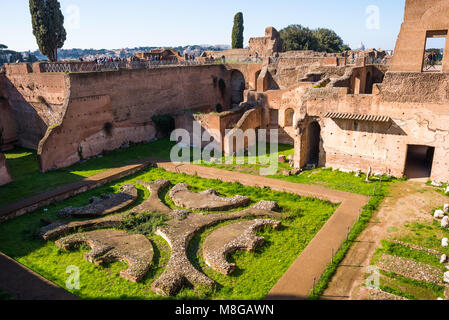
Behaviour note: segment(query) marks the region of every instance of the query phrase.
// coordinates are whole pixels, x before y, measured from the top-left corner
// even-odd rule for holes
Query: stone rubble
[[[280,209],[275,201],[262,201],[248,208],[235,212],[226,212],[210,214],[193,213],[188,210],[172,210],[163,203],[159,197],[160,192],[171,183],[167,180],[158,180],[151,183],[141,181],[137,182],[150,190],[150,197],[137,207],[131,209],[126,213],[89,220],[81,221],[59,221],[51,222],[40,230],[43,240],[49,240],[75,232],[81,229],[85,231],[100,229],[114,228],[118,229],[123,228],[122,222],[124,217],[129,214],[144,212],[148,213],[157,212],[167,214],[169,218],[164,227],[159,227],[155,233],[164,238],[171,247],[171,256],[163,274],[153,282],[151,287],[154,292],[166,296],[174,296],[187,281],[196,289],[205,288],[209,290],[213,289],[215,282],[194,267],[187,256],[187,250],[190,240],[201,230],[223,221],[236,220],[252,217],[263,217],[281,219],[283,215],[274,211]],[[128,262],[129,268],[121,272],[121,276],[132,281],[139,281],[146,273],[151,263],[152,258],[149,254],[149,248],[145,243],[149,241],[142,235],[124,236],[128,234],[121,231],[109,230],[101,230],[70,235],[56,241],[57,245],[67,250],[74,244],[84,242],[93,249],[85,258],[96,264],[111,260],[124,260]],[[221,206],[227,208],[234,208],[248,203],[251,198],[240,196],[235,196],[231,198],[222,198],[218,196],[218,192],[212,189],[197,193],[190,192],[185,184],[178,184],[168,193],[176,198],[177,193],[187,191],[188,195],[212,201],[211,208],[217,209],[216,200]],[[272,220],[256,220],[253,230],[262,225],[268,224],[278,227],[280,222]],[[135,254],[140,245],[145,247],[145,256]],[[133,243],[132,248],[126,245]]]
[[[128,269],[120,271],[120,276],[130,281],[135,282],[140,282],[150,268],[153,258],[153,248],[151,243],[144,235],[130,235],[123,231],[109,230],[101,230],[85,233],[79,233],[62,238],[54,243],[63,250],[69,250],[80,244],[84,243],[93,249],[88,253],[84,253],[84,258],[88,261],[97,265],[114,261],[126,261],[128,265]]]
[[[212,210],[210,211],[228,210],[247,205],[251,198],[238,195],[228,198],[220,197],[217,191],[212,189],[207,190],[197,193],[190,191],[187,185],[182,183],[179,183],[172,188],[169,193],[170,197],[177,206],[194,210]]]

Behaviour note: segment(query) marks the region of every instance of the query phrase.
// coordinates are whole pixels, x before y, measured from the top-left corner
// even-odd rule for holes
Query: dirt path
[[[55,202],[64,200],[68,198],[95,188],[133,174],[147,167],[151,163],[147,159],[139,162],[108,170],[80,180],[60,186],[42,193],[31,196],[8,204],[0,205],[0,223],[36,210],[42,207],[47,206]]]
[[[389,196],[385,198],[366,229],[362,233],[350,249],[342,262],[324,294],[321,299],[357,299],[358,288],[365,282],[364,278],[367,266],[369,265],[371,257],[376,249],[381,246],[381,240],[385,239],[392,231],[401,228],[405,223],[419,220],[432,222],[432,218],[429,214],[432,210],[441,205],[448,202],[448,198],[434,191],[434,188],[426,186],[421,182],[408,181],[395,183],[391,188]]]

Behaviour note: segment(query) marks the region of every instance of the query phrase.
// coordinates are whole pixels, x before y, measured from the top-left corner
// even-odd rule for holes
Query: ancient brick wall
[[[187,130],[191,138],[189,144],[193,145],[194,141],[193,142],[194,137],[198,138],[198,132],[194,132],[193,127],[193,122],[197,123],[201,129],[200,135],[200,139],[206,130],[216,142],[222,143],[227,129],[232,129],[242,117],[244,109],[239,109],[237,110],[231,110],[219,113],[193,114],[189,112],[184,112],[180,113],[175,116],[175,125],[177,129],[182,129]],[[207,146],[212,140],[208,141],[201,141],[202,147]]]
[[[337,78],[342,76],[349,67],[339,65],[336,57],[326,57],[323,53],[319,53],[306,51],[288,51],[290,52],[281,53],[278,59],[267,67],[272,78],[272,82],[275,83],[275,86],[271,85],[271,89],[286,89],[295,85],[306,77],[309,72],[321,73],[323,77],[330,77]]]
[[[36,149],[40,141],[45,134],[48,127],[60,123],[65,110],[64,102],[67,96],[69,82],[67,76],[63,73],[24,73],[24,66],[28,64],[19,64],[17,65],[10,65],[7,69],[5,82],[8,102],[12,109],[15,120],[19,145],[27,148]]]
[[[226,66],[229,70],[236,70],[240,71],[243,75],[245,80],[246,88],[246,89],[253,90],[258,90],[257,85],[257,79],[262,67],[262,63],[235,63],[231,64],[227,63]]]
[[[449,104],[449,73],[428,73],[406,72],[389,72],[381,86],[382,88],[381,94],[384,101],[392,102],[415,103],[428,103]]]
[[[70,92],[68,98],[66,111],[60,125],[50,128],[40,143],[38,151],[41,171],[45,171],[67,166],[100,153],[104,150],[112,150],[132,142],[148,142],[156,137],[156,131],[151,119],[154,114],[174,114],[181,110],[198,106],[214,106],[219,103],[228,107],[230,100],[231,89],[229,73],[222,65],[214,66],[170,67],[145,70],[127,70],[92,73],[69,74]],[[220,78],[225,87],[219,86]]]
[[[299,166],[306,166],[308,156],[308,132],[310,123],[317,121],[321,128],[320,165],[352,171],[359,169],[366,172],[370,166],[375,172],[390,173],[396,176],[402,176],[405,170],[408,145],[423,145],[435,148],[431,179],[449,182],[449,130],[447,126],[449,122],[449,112],[446,107],[447,103],[447,77],[443,74],[430,74],[387,72],[383,84],[377,84],[373,94],[348,94],[348,88],[310,88],[298,86],[290,89],[264,92],[262,100],[266,109],[277,109],[281,128],[295,139],[295,152]],[[329,112],[335,112],[367,115],[390,116],[391,122],[358,121],[333,119],[323,117]],[[286,109],[293,109],[296,131],[284,126]]]
[[[13,145],[17,140],[15,119],[14,118],[12,109],[9,103],[7,98],[8,96],[6,90],[6,79],[5,75],[0,73],[0,151],[4,151],[13,148]]]
[[[422,0],[407,0],[405,8],[404,22],[401,27],[401,30],[396,43],[392,65],[392,71],[407,71],[420,72],[422,71],[424,51],[426,47],[426,37],[435,31],[446,31],[446,45],[443,60],[443,72],[449,72],[449,33],[447,32],[449,28],[449,3],[445,0],[432,1]]]

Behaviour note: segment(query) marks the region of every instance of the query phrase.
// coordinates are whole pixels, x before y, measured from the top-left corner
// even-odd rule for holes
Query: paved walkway
[[[313,287],[314,277],[318,280],[331,260],[333,247],[335,252],[345,240],[348,232],[358,218],[362,207],[367,204],[369,197],[325,188],[318,186],[298,184],[275,179],[234,172],[219,169],[188,164],[158,163],[157,166],[166,170],[180,173],[195,174],[199,177],[217,179],[228,182],[238,182],[246,186],[269,187],[273,190],[297,194],[301,196],[308,196],[342,204],[336,211],[312,240],[286,272],[270,291],[266,298],[267,300],[306,299]]]
[[[342,203],[336,211],[269,293],[266,299],[305,299],[312,289],[314,278],[318,279],[331,260],[332,248],[338,249],[346,238],[348,231],[358,218],[361,209],[368,201],[368,197],[325,188],[319,186],[298,184],[275,179],[189,164],[176,164],[155,159],[146,159],[137,164],[109,170],[99,174],[74,183],[63,186],[42,194],[5,206],[0,207],[0,214],[14,210],[20,212],[21,206],[29,209],[48,201],[58,201],[69,197],[71,192],[86,187],[85,191],[102,184],[116,180],[135,172],[145,167],[151,162],[155,162],[157,166],[168,171],[188,174],[211,179],[219,179],[226,182],[238,182],[244,185],[271,189],[325,200],[335,203]],[[65,299],[67,291],[51,291],[33,284],[31,289],[23,286],[23,283],[32,283],[32,281],[21,277],[35,278],[36,283],[40,282],[42,278],[24,267],[8,258],[9,262],[5,264],[5,270],[0,263],[0,270],[3,275],[0,279],[0,287],[9,292],[14,296],[26,297],[25,291],[31,291],[31,299],[46,299],[49,295],[54,299]],[[23,294],[14,294],[15,283],[22,283],[21,289]],[[25,273],[20,269],[26,269]],[[52,284],[45,280],[47,284]],[[52,296],[53,292],[56,296]]]

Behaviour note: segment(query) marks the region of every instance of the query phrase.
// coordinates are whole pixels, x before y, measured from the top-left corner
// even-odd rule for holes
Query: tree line
[[[12,50],[8,49],[8,46],[4,45],[5,44],[0,44],[0,66],[4,64],[5,63],[24,62],[35,62],[38,60],[35,55],[34,55],[30,53],[25,57],[19,52]]]
[[[293,24],[295,25],[290,25],[280,30],[280,36],[283,41],[283,47],[284,51],[299,50],[309,50],[332,53],[341,52],[347,50],[351,50],[349,46],[344,44],[343,40],[335,31],[326,28],[310,29],[299,24]],[[234,23],[232,31],[232,48],[236,49],[243,48],[244,37],[243,39],[244,25],[243,14],[239,11],[234,18]]]

